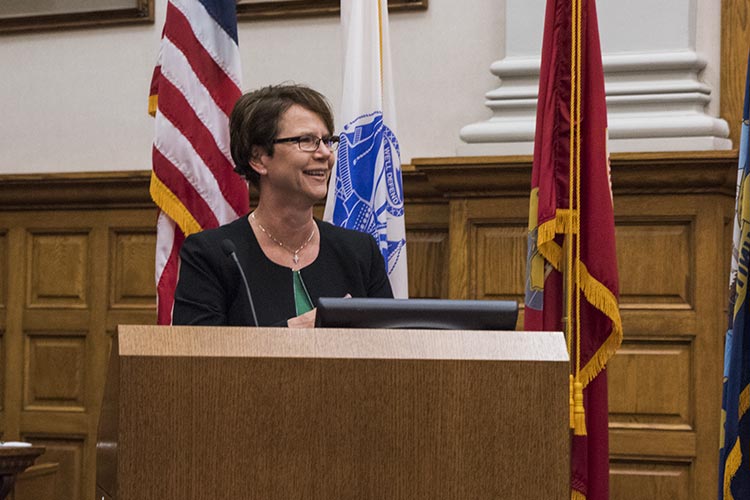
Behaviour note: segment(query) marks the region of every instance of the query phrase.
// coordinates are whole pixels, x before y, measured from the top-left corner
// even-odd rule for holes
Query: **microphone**
[[[258,322],[251,294],[246,276],[236,254],[236,245],[229,239],[224,239],[221,243],[221,248],[227,256],[232,258],[240,274],[245,287],[246,294],[249,302],[255,326],[258,327]]]

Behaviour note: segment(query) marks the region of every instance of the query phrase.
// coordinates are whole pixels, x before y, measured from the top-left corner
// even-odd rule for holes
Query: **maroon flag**
[[[618,304],[618,282],[612,197],[607,147],[607,126],[603,71],[594,0],[548,0],[545,20],[530,203],[525,323],[525,330],[565,330],[571,361],[571,499],[607,500],[609,467],[606,364],[622,342],[622,328]]]

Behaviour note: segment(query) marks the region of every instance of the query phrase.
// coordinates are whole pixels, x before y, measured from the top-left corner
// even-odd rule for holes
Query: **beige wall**
[[[105,170],[141,170],[150,168],[151,120],[146,113],[147,95],[164,17],[166,0],[156,0],[156,22],[152,25],[6,35],[0,37],[0,173],[100,171]],[[407,163],[414,157],[454,155],[459,142],[458,131],[465,124],[487,118],[490,114],[481,101],[484,93],[496,86],[496,78],[489,73],[489,65],[503,53],[504,0],[473,0],[469,2],[430,0],[428,11],[393,13],[390,20],[398,116],[403,159]],[[245,89],[287,80],[307,83],[325,93],[337,109],[341,93],[341,60],[339,18],[319,18],[240,23],[239,32]]]

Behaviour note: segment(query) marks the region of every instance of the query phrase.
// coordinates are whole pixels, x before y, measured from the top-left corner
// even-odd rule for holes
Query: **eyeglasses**
[[[300,150],[307,152],[313,152],[317,151],[322,141],[331,152],[335,152],[339,143],[339,136],[335,135],[320,138],[312,135],[303,135],[299,136],[286,138],[276,139],[272,141],[273,144],[282,143],[291,143],[296,142]]]

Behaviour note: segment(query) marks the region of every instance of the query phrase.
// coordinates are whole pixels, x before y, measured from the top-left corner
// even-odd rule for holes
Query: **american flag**
[[[235,103],[241,94],[241,74],[238,44],[235,0],[169,0],[157,63],[152,80],[148,111],[155,116],[155,134],[152,156],[153,168],[150,189],[151,197],[160,209],[157,226],[156,265],[157,311],[159,324],[171,324],[173,297],[178,275],[180,247],[186,235],[226,223],[247,212],[249,207],[247,184],[234,173],[229,147],[228,118]]]

